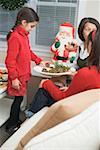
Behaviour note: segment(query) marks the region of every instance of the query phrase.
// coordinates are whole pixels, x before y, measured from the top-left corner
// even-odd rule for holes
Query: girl
[[[87,38],[90,32],[94,30],[98,30],[99,24],[99,23],[96,19],[88,17],[89,18],[83,18],[80,22],[78,29],[78,33],[79,37],[82,42],[80,45],[78,50],[77,53],[75,61],[73,63],[75,68],[78,69],[86,66],[87,65],[87,61],[89,54],[87,47]]]
[[[91,89],[100,88],[100,24],[98,30],[96,34],[96,31],[93,31],[89,34],[87,42],[87,47],[89,54],[88,62],[87,67],[85,67],[79,70],[78,71],[75,76],[74,76],[72,81],[68,88],[65,88],[67,89],[63,91],[55,85],[52,81],[47,79],[48,80],[42,80],[40,84],[40,88],[37,92],[27,114],[29,117],[33,114],[31,113],[35,113],[38,111],[42,108],[46,106],[49,106],[58,101],[69,96]],[[41,97],[41,99],[38,98]]]
[[[14,102],[13,102],[11,107],[10,116],[7,123],[6,128],[8,131],[15,130],[20,126],[19,118],[20,106],[23,100],[23,96],[25,95],[26,91],[26,85],[27,81],[30,79],[30,61],[33,60],[37,65],[41,63],[42,62],[41,58],[37,57],[32,51],[30,48],[28,35],[38,23],[39,22],[39,18],[37,14],[32,8],[24,7],[18,12],[18,13],[14,27],[11,30],[8,34],[7,37],[7,41],[8,47],[6,59],[5,61],[7,69],[8,69],[8,93],[13,96],[15,96]]]

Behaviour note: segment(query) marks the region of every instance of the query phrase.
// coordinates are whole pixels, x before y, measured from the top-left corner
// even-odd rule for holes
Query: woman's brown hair
[[[92,42],[91,52],[88,60],[88,65],[91,66],[95,65],[96,66],[98,71],[100,72],[100,24],[99,27],[97,31],[93,31],[89,34],[88,38],[89,39],[87,40]]]
[[[91,23],[95,25],[98,31],[98,29],[100,24],[99,23],[95,18],[88,17],[84,17],[86,18],[83,18],[80,22],[78,29],[78,33],[79,37],[82,41],[85,41],[83,34],[84,27],[86,23]]]

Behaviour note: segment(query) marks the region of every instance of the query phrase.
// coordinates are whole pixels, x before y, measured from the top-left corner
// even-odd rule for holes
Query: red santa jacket
[[[83,68],[78,71],[78,72],[74,77],[68,89],[65,91],[64,92],[62,91],[56,86],[55,85],[51,80],[47,80],[43,83],[42,87],[47,90],[52,97],[57,101],[69,96],[76,94],[80,92],[81,92],[92,89],[100,88],[100,72],[98,72],[95,66],[94,66],[90,68],[86,67]]]
[[[8,69],[8,75],[10,80],[12,80],[16,78],[18,78],[23,76],[25,80],[28,80],[30,75],[30,62],[31,60],[35,61],[36,64],[39,64],[41,62],[41,58],[38,57],[31,51],[29,43],[28,32],[27,32],[20,26],[18,26],[11,34],[11,36],[7,42],[8,42],[8,47],[6,61],[5,61],[7,69]]]

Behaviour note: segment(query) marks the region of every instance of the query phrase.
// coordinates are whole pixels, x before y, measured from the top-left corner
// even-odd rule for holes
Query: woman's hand
[[[76,50],[77,50],[78,46],[77,42],[78,41],[74,40],[70,43],[70,41],[66,46],[65,44],[65,49],[69,51],[70,52]]]
[[[69,88],[66,86],[59,88],[62,92],[63,90],[63,92],[67,90]]]
[[[21,85],[21,83],[17,78],[14,80],[12,80],[12,87],[17,90],[19,90]]]
[[[39,87],[40,88],[42,88],[43,83],[48,80],[50,79],[44,79],[40,82]]]

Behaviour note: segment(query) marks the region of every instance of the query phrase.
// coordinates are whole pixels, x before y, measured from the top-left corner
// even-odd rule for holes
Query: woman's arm
[[[73,78],[73,79],[67,90],[65,91],[66,93],[66,97],[79,93],[85,90],[86,90],[88,82],[88,80],[86,76],[86,72],[84,72],[84,69],[80,69],[75,75]]]
[[[65,93],[61,91],[58,87],[58,86],[55,85],[54,82],[48,79],[49,80],[42,80],[40,86],[41,87],[48,91],[52,98],[55,98],[53,99],[57,101],[60,100],[65,97]]]
[[[62,91],[50,80],[46,80],[46,81],[42,83],[42,87],[47,90],[52,97],[57,101],[69,96],[76,94],[85,90],[87,85],[86,80],[84,75],[84,71],[82,69],[78,71],[78,73],[74,76],[72,81],[70,85],[66,91]],[[85,80],[85,84],[84,82]]]

